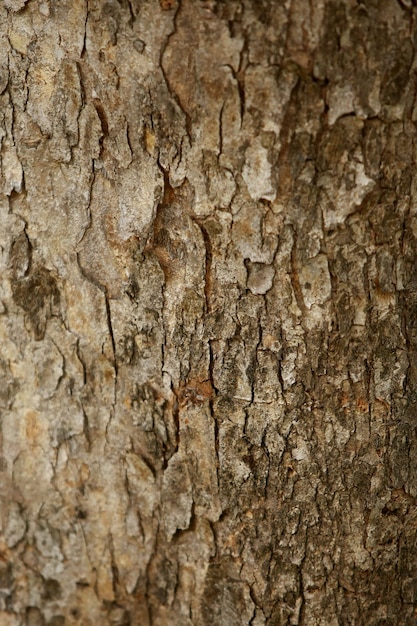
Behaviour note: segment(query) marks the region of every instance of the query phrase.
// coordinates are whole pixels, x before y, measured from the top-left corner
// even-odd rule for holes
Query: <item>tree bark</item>
[[[0,9],[0,139],[1,143],[0,246],[0,374],[1,444],[0,471],[0,624],[6,626],[154,626],[413,625],[417,623],[417,384],[416,9],[412,0],[4,0]]]

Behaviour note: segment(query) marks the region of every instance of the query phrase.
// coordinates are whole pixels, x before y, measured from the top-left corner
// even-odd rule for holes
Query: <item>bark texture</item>
[[[0,268],[0,399],[1,421],[0,494],[0,624],[4,626],[260,626],[415,625],[417,621],[417,344],[416,8],[410,0],[4,0],[0,9]]]

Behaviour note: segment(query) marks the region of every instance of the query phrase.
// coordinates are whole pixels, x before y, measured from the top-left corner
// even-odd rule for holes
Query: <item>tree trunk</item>
[[[64,626],[415,625],[417,621],[417,341],[416,10],[410,0],[4,0],[0,9],[1,56],[0,361],[1,453],[0,626]]]

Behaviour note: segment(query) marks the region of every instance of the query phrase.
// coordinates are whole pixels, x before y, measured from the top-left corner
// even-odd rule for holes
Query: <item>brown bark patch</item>
[[[178,393],[178,399],[180,408],[187,406],[188,404],[199,405],[214,398],[214,390],[210,380],[200,380],[197,378],[193,378],[188,381],[181,383]]]

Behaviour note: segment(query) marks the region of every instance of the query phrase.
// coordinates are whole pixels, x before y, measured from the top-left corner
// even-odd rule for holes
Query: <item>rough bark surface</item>
[[[4,0],[0,9],[0,265],[0,398],[1,420],[0,495],[0,624],[4,626],[107,626],[416,625],[417,619],[417,367],[416,10],[410,0]]]

